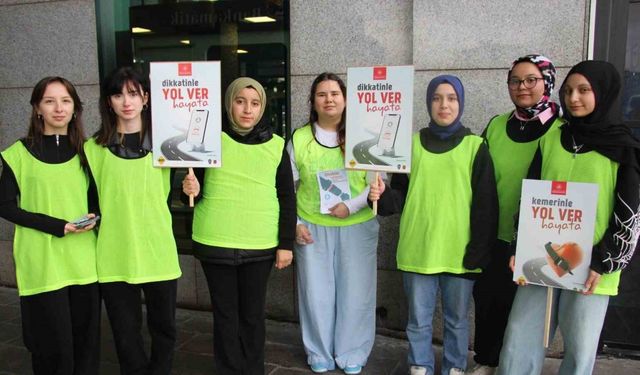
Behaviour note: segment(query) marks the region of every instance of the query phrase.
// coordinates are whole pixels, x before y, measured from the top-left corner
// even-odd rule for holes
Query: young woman
[[[346,86],[338,76],[332,73],[321,73],[313,82],[309,98],[310,108],[310,122],[294,132],[289,148],[297,191],[298,222],[296,230],[296,256],[300,322],[307,361],[313,372],[320,373],[335,369],[336,364],[347,374],[359,374],[372,349],[375,336],[376,273],[376,255],[379,225],[366,201],[368,190],[366,172],[344,171],[345,111]],[[331,207],[328,214],[321,213],[318,174],[327,171],[345,173],[349,181],[351,198]]]
[[[291,264],[295,229],[295,198],[289,158],[282,138],[273,134],[272,127],[267,118],[263,118],[267,97],[261,84],[251,78],[241,77],[231,83],[225,92],[225,105],[227,116],[222,135],[222,168],[196,170],[195,175],[187,175],[183,183],[183,191],[200,199],[195,208],[192,234],[194,254],[200,261],[207,280],[213,308],[214,334],[214,357],[218,373],[264,375],[265,305],[268,278],[275,258],[275,268],[282,269]]]
[[[633,255],[640,231],[639,193],[640,187],[640,141],[632,137],[630,129],[625,125],[615,122],[614,103],[620,92],[620,76],[613,65],[602,61],[583,61],[571,69],[561,88],[561,101],[568,124],[552,130],[542,139],[529,171],[529,178],[548,180],[596,183],[599,187],[590,275],[585,284],[587,291],[583,293],[562,289],[555,289],[552,316],[551,338],[557,326],[562,331],[564,342],[564,357],[559,371],[560,375],[587,375],[592,373],[599,338],[610,295],[616,295],[621,270],[625,268]],[[541,373],[545,352],[542,345],[547,287],[529,285],[518,287],[506,331],[497,374],[512,375]]]
[[[24,343],[32,356],[33,374],[97,374],[99,362],[100,301],[96,269],[96,239],[92,224],[84,227],[76,226],[72,222],[84,216],[93,217],[95,206],[95,190],[91,189],[83,150],[84,134],[82,123],[82,104],[73,85],[62,77],[45,77],[34,86],[31,98],[32,113],[27,137],[19,140],[1,153],[3,167],[0,179],[0,216],[16,224],[14,242],[14,255],[18,288],[20,299]]]
[[[170,191],[170,170],[152,167],[150,114],[148,103],[149,79],[130,67],[116,69],[103,83],[100,101],[102,124],[95,137],[85,143],[85,150],[91,171],[96,181],[102,218],[97,243],[97,261],[98,279],[113,332],[122,374],[146,373],[155,374],[170,374],[176,333],[175,326],[175,314],[177,279],[180,275],[176,244],[172,233],[171,216],[167,202]],[[147,325],[152,339],[150,357],[145,352],[141,333],[142,317],[141,291],[145,294]]]
[[[444,316],[444,354],[441,375],[463,374],[467,364],[469,326],[468,315],[474,281],[489,262],[490,252],[495,242],[498,216],[496,186],[492,162],[486,145],[481,138],[472,134],[460,121],[464,107],[464,88],[457,76],[441,75],[430,81],[427,90],[427,108],[431,121],[413,137],[411,176],[397,174],[393,176],[391,188],[381,201],[378,208],[381,215],[402,212],[397,257],[398,268],[402,271],[409,312],[407,331],[409,342],[410,375],[433,375],[435,362],[432,344],[432,323],[438,289],[441,293]],[[371,188],[369,198],[373,201],[378,200],[386,187],[380,178]]]
[[[492,252],[491,263],[475,283],[473,293],[475,304],[475,364],[469,375],[492,375],[498,363],[504,332],[517,286],[512,282],[513,274],[507,265],[510,254],[509,244],[513,238],[514,218],[519,203],[522,181],[525,177],[539,141],[551,128],[559,127],[562,123],[558,116],[558,106],[550,100],[555,85],[556,69],[548,58],[535,54],[521,57],[513,62],[507,77],[507,87],[515,109],[491,119],[483,134],[487,142],[494,165],[499,201],[499,210],[498,239]]]

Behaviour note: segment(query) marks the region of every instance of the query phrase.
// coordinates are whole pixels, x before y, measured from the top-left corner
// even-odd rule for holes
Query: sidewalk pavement
[[[173,370],[172,374],[215,374],[213,360],[212,319],[211,312],[177,309],[177,325],[178,331]],[[15,289],[0,287],[0,375],[31,374],[30,355],[22,344],[19,300]],[[274,375],[299,374],[310,374],[300,336],[299,324],[268,320],[266,325],[267,331],[265,374]],[[406,354],[408,345],[406,340],[377,334],[374,349],[362,374],[367,375],[407,374]],[[640,361],[607,357],[598,357],[593,375],[640,375]],[[100,375],[116,375],[120,373],[112,337],[106,314],[103,309],[101,366]],[[560,364],[560,359],[546,358],[543,375],[555,374]],[[435,345],[437,359],[441,356],[442,346]],[[469,353],[469,363],[472,364],[472,353]],[[342,374],[338,370],[329,374]],[[147,345],[149,340],[145,337]]]

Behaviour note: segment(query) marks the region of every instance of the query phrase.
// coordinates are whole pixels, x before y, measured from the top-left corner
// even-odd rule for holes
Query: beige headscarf
[[[225,93],[225,106],[228,120],[233,131],[241,135],[246,135],[254,129],[245,129],[238,126],[233,119],[232,108],[233,101],[242,89],[249,87],[254,88],[257,92],[260,98],[261,106],[260,112],[256,123],[260,121],[264,113],[266,105],[266,94],[262,85],[254,79],[246,77],[241,77],[234,80],[228,87]]]

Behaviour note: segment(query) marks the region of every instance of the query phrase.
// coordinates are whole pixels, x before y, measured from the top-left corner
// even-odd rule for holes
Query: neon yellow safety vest
[[[282,158],[284,141],[281,137],[274,135],[271,140],[261,144],[243,144],[222,133],[223,166],[219,168],[210,168],[205,171],[202,199],[197,204],[194,213],[192,240],[206,245],[229,248],[262,250],[271,249],[278,245],[279,202],[275,185],[277,170]]]
[[[56,290],[71,285],[84,285],[97,281],[96,262],[96,236],[94,231],[67,235],[61,238],[33,229],[15,225],[14,254],[17,283],[20,297]],[[15,175],[20,192],[17,205],[28,212],[43,214],[70,222],[88,213],[87,195],[88,187],[88,178],[81,166],[79,156],[75,156],[67,162],[56,164],[45,163],[32,156],[19,140],[1,154]]]
[[[181,275],[178,260],[177,249],[172,230],[172,221],[167,201],[170,190],[170,168],[153,168],[151,152],[140,159],[124,159],[115,155],[107,148],[97,144],[94,139],[89,139],[84,146],[86,155],[97,186],[102,219],[99,230],[97,248],[98,280],[102,283],[120,281],[135,284],[176,279]]]
[[[557,128],[563,124],[563,120],[556,118],[547,132],[540,138],[527,142],[516,142],[510,139],[507,133],[507,123],[513,112],[509,112],[496,117],[487,125],[486,139],[494,166],[499,204],[498,239],[509,243],[513,240],[514,228],[514,216],[518,211],[522,184],[522,180],[526,178],[527,172],[538,146],[539,140],[545,137],[551,129]]]
[[[463,263],[466,247],[470,240],[470,219],[472,196],[471,181],[475,156],[484,139],[474,135],[467,136],[452,150],[442,153],[433,153],[423,149],[419,133],[413,136],[412,149],[412,168],[407,196],[400,223],[400,235],[397,253],[397,265],[400,270],[424,274],[450,273],[457,274],[482,272],[480,268],[471,270],[464,268]]]
[[[574,155],[563,148],[560,140],[561,129],[553,129],[548,132],[548,136],[540,143],[542,155],[542,169],[541,178],[545,180],[596,183],[599,187],[593,243],[598,244],[602,239],[608,226],[613,211],[615,195],[615,188],[617,180],[618,163],[594,151]],[[601,295],[617,295],[618,287],[620,276],[620,270],[609,274],[603,274],[594,292]]]
[[[344,169],[344,157],[340,147],[326,147],[317,142],[312,132],[311,125],[307,124],[295,131],[292,138],[295,161],[299,172],[300,179],[297,191],[297,204],[298,216],[310,223],[326,226],[347,226],[366,222],[374,217],[372,210],[368,206],[355,213],[350,214],[347,218],[342,219],[320,213],[320,191],[317,180],[317,172]],[[357,197],[367,186],[366,171],[346,171],[349,182],[352,197]]]

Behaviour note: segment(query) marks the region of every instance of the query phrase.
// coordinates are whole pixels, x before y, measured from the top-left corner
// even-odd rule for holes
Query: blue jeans
[[[467,365],[467,360],[469,337],[469,322],[468,317],[474,281],[450,275],[431,275],[403,272],[404,287],[409,306],[409,314],[406,332],[409,340],[409,352],[408,359],[409,365],[426,367],[429,374],[434,374],[434,353],[432,345],[432,323],[438,287],[441,291],[444,322],[444,328],[442,374],[448,375],[451,368],[465,369]]]
[[[310,230],[314,243],[302,246],[296,245],[296,256],[297,285],[301,331],[308,364],[325,367],[330,370],[334,370],[336,363],[341,369],[350,366],[364,366],[372,349],[375,337],[375,323],[378,223],[375,218],[364,223],[341,227],[327,227],[303,222]]]
[[[580,293],[562,289],[555,289],[552,307],[550,337],[554,335],[556,328],[559,327],[563,335],[565,353],[558,374],[563,375],[591,375],[594,365],[599,337],[606,313],[609,297],[601,295],[584,295]],[[535,375],[541,373],[546,352],[543,346],[544,324],[546,305],[547,287],[532,285],[518,287],[506,330],[497,375]]]

